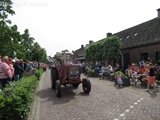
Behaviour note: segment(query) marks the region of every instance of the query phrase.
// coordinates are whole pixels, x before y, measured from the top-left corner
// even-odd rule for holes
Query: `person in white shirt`
[[[109,64],[108,67],[109,71],[108,69],[109,74],[109,78],[110,80],[114,80],[114,72],[113,68],[111,64]]]

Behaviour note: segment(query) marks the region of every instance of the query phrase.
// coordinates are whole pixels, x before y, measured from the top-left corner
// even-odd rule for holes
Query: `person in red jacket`
[[[46,67],[47,67],[45,63],[43,65],[43,71],[46,71]]]
[[[147,69],[143,66],[145,65],[141,65],[139,69],[138,68],[138,73],[141,74],[146,74],[147,73]]]
[[[133,74],[135,71],[135,64],[133,62],[130,67],[130,71],[131,69]]]

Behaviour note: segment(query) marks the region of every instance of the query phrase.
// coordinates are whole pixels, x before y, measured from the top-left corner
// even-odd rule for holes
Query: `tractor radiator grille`
[[[70,78],[78,78],[78,75],[76,74],[72,74],[71,73]]]

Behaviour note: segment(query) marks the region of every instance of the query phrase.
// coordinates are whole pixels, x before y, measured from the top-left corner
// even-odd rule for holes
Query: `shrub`
[[[94,73],[94,70],[92,69],[88,69],[87,73]]]
[[[30,110],[30,107],[32,100],[35,88],[37,87],[38,81],[37,77],[33,75],[34,76],[24,77],[18,81],[14,82],[10,82],[10,84],[6,86],[6,88],[4,90],[0,91],[0,120],[23,120],[27,115]],[[41,69],[36,71],[40,77],[41,73],[42,75],[42,71]]]
[[[39,80],[40,76],[43,72],[43,70],[41,69],[37,69],[36,71],[36,75]]]

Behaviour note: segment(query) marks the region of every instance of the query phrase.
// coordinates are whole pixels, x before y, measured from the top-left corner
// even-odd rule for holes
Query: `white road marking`
[[[116,118],[115,118],[114,120],[120,120]]]
[[[137,105],[139,103],[135,102],[134,105]]]
[[[141,100],[136,101],[139,102],[141,102]]]
[[[122,117],[126,115],[123,113],[119,115],[121,116],[119,117]]]
[[[130,108],[134,108],[134,106],[130,106]]]
[[[139,99],[142,100],[143,100],[143,98]]]
[[[130,111],[130,109],[134,108],[134,105],[136,105],[143,100],[143,98],[139,98],[141,99],[136,101],[138,102],[132,103],[134,104],[130,106],[129,109],[127,109],[122,113],[118,116],[121,117],[125,116],[126,115],[124,114]],[[114,118],[114,120],[120,120],[118,118]]]
[[[126,108],[125,112],[129,112],[131,110],[127,109]]]

